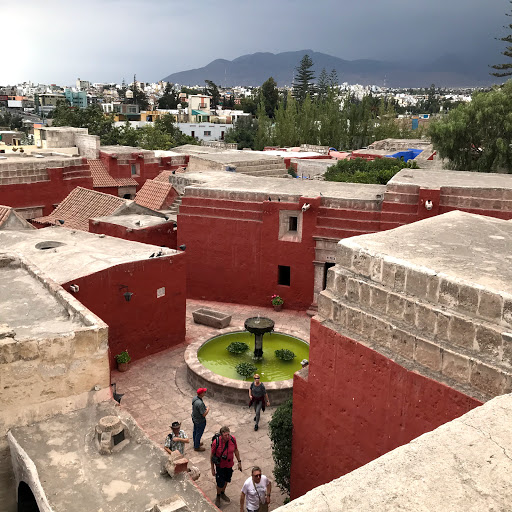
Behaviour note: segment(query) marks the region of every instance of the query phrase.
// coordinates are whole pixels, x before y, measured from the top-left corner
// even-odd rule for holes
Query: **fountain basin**
[[[207,395],[226,402],[248,405],[248,390],[253,377],[246,379],[230,370],[226,373],[222,368],[214,371],[203,364],[199,355],[203,346],[210,352],[212,347],[208,347],[208,343],[215,343],[219,346],[212,351],[221,358],[238,360],[237,356],[232,355],[224,348],[232,341],[243,341],[249,345],[247,360],[252,361],[252,352],[254,348],[254,336],[247,332],[241,331],[234,331],[221,336],[205,337],[190,345],[185,352],[185,359],[187,367],[187,379],[194,388],[205,387],[209,390]],[[264,383],[272,405],[277,405],[284,402],[292,396],[293,374],[302,368],[300,362],[303,358],[309,358],[309,343],[286,333],[280,332],[272,334],[265,335],[265,354],[263,360],[253,362]],[[298,345],[293,350],[296,354],[296,358],[292,362],[282,363],[288,367],[287,377],[272,381],[268,380],[268,375],[261,363],[275,358],[274,353],[275,348],[291,348],[285,342],[288,337],[288,342],[293,341]],[[218,370],[226,375],[217,374]],[[209,366],[215,369],[215,364]],[[284,375],[277,371],[277,375]],[[277,344],[273,343],[277,339]]]

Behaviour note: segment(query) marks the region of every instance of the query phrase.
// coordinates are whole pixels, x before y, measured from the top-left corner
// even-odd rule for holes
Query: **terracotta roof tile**
[[[172,194],[173,190],[172,184],[153,180],[147,180],[137,194],[136,193],[135,202],[139,205],[155,210],[164,209],[173,202],[176,195],[176,193]],[[172,197],[168,197],[170,193]]]
[[[50,215],[33,219],[32,222],[43,224],[54,225],[59,220],[64,220],[64,226],[68,228],[89,231],[89,218],[107,216],[112,214],[123,205],[126,204],[126,200],[115,196],[80,187],[76,187],[60,204]]]
[[[101,159],[92,159],[88,161],[93,179],[93,188],[128,186],[138,186],[138,182],[131,178],[114,178],[109,174],[105,165]]]
[[[12,208],[7,206],[0,206],[0,226],[2,226],[7,220],[12,210]]]
[[[173,174],[181,173],[185,172],[185,168],[181,167],[176,170],[177,171],[168,170],[162,171],[159,175],[155,177],[153,181],[165,182],[168,183],[169,181],[169,176]]]

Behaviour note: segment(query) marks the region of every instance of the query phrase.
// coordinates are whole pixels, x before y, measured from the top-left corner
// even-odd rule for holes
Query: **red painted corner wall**
[[[435,428],[462,415],[482,403],[440,383],[409,371],[375,351],[312,320],[311,325],[310,360],[308,380],[295,376],[293,394],[293,430],[291,484],[291,498],[295,499],[317,486],[326,483],[359,467]]]
[[[133,229],[107,222],[89,219],[89,232],[106,235],[147,244],[167,247],[173,249],[177,249],[177,231],[174,227],[174,221],[167,222],[153,226],[149,226],[137,229]]]
[[[115,366],[114,356],[127,348],[133,361],[176,345],[185,341],[186,298],[186,282],[185,253],[180,253],[175,255],[121,264],[93,274],[66,283],[62,286],[69,292],[71,284],[79,284],[79,291],[75,293],[71,292],[77,299],[110,326],[108,332],[111,365]],[[126,302],[123,293],[127,291],[134,293],[130,301]],[[157,299],[157,289],[165,287],[165,295]],[[125,284],[128,288],[120,289]]]

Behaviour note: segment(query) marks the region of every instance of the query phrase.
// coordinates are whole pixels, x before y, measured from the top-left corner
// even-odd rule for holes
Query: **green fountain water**
[[[254,361],[255,336],[248,332],[235,332],[214,337],[201,346],[198,352],[198,358],[202,365],[213,372],[222,376],[238,380],[252,380],[252,376],[247,379],[237,373],[235,367],[238,363],[249,362],[255,365],[262,381],[267,382],[291,379],[296,371],[301,370],[301,359],[309,359],[309,345],[300,339],[281,333],[264,333],[263,338],[263,359]],[[243,342],[249,346],[248,351],[239,355],[229,353],[226,349],[229,344],[236,341]],[[292,361],[283,361],[275,357],[274,351],[279,349],[287,349],[293,351],[296,356]]]

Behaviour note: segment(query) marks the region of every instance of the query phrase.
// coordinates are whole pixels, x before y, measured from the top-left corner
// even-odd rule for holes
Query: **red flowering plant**
[[[284,302],[284,301],[279,295],[275,294],[271,296],[271,302],[273,306],[278,306],[283,304]]]

